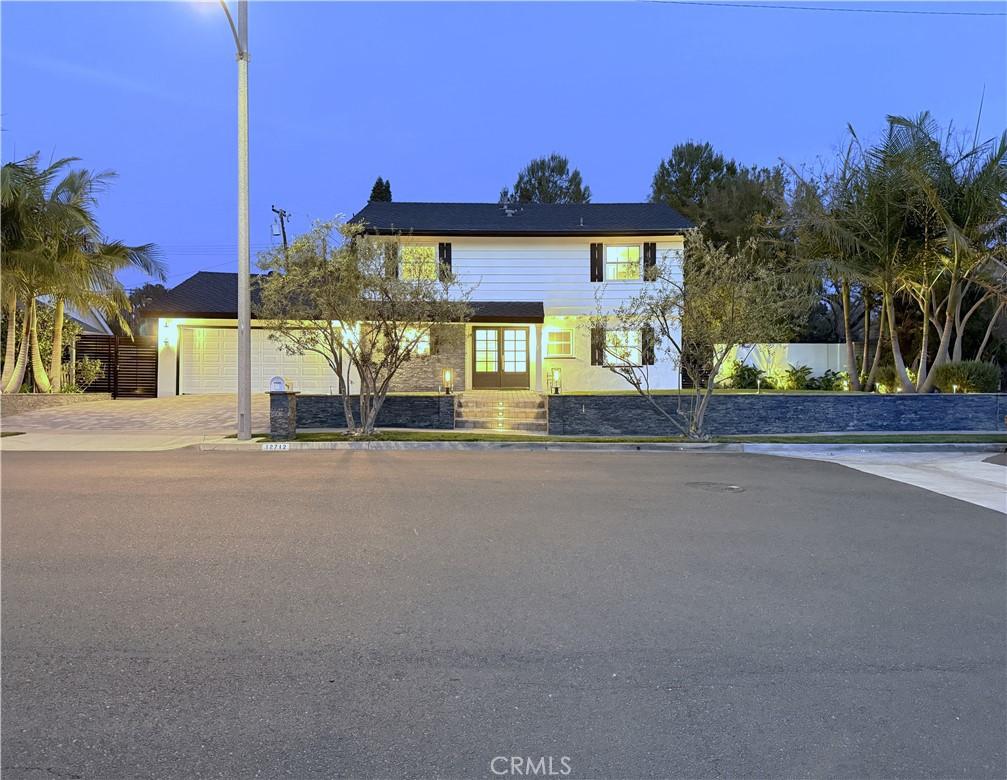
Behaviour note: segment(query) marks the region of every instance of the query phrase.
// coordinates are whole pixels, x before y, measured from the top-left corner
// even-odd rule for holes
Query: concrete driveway
[[[569,759],[571,777],[1005,777],[1005,526],[1003,514],[829,463],[737,454],[384,452],[166,453],[3,453],[3,779],[224,777],[491,778],[511,757]]]
[[[236,427],[236,395],[187,395],[152,399],[121,399],[78,404],[2,418],[3,430],[14,431],[58,433],[74,433],[97,432],[113,434],[171,432],[183,432],[196,435],[224,434],[233,433]],[[265,393],[255,393],[252,397],[253,432],[267,431],[269,423],[268,398]]]

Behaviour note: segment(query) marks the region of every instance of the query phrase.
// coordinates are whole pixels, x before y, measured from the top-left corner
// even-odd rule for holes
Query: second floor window
[[[437,250],[436,246],[404,245],[400,247],[399,266],[399,278],[414,281],[434,281],[438,279],[438,265]]]
[[[605,245],[604,250],[605,270],[604,275],[605,281],[639,281],[641,277],[641,245]]]

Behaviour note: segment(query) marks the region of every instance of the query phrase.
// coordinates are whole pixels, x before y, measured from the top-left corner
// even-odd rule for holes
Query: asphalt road
[[[96,777],[489,777],[512,766],[493,757],[552,757],[554,773],[570,766],[570,777],[815,776],[1006,776],[1005,523],[1002,514],[826,463],[747,455],[570,453],[315,452],[309,453],[4,453],[2,460],[3,779]]]

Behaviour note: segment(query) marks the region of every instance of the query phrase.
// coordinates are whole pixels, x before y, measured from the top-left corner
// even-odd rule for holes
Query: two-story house
[[[609,341],[636,363],[647,364],[652,388],[679,387],[678,367],[648,349],[647,334],[591,330],[590,321],[599,308],[610,309],[642,289],[650,265],[681,260],[683,233],[691,224],[673,209],[659,204],[520,204],[371,202],[351,219],[370,232],[401,235],[400,273],[437,273],[438,264],[448,264],[462,288],[469,289],[473,315],[447,349],[436,349],[407,363],[395,380],[396,391],[438,390],[447,367],[452,370],[454,389],[515,389],[548,392],[557,382],[563,391],[627,389],[628,385],[605,366]],[[237,356],[236,317],[237,275],[201,271],[173,288],[152,314],[158,318],[158,395],[235,392]],[[271,376],[282,375],[301,393],[335,393],[335,378],[322,358],[313,354],[289,356],[267,337],[269,329],[252,321],[252,391],[266,391]]]

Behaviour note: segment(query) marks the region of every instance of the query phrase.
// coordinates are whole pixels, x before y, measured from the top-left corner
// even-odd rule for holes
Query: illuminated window
[[[412,350],[412,354],[419,357],[431,355],[431,338],[430,333],[427,329],[420,333],[414,328],[407,328],[403,334],[403,338],[405,345],[414,344]]]
[[[546,332],[546,339],[545,356],[548,358],[556,358],[573,357],[573,331],[569,329],[563,330],[551,330]]]
[[[632,330],[611,330],[605,332],[605,360],[608,365],[626,365],[637,366],[642,365],[642,340],[640,331]]]
[[[639,281],[641,277],[641,245],[605,246],[605,281]]]
[[[400,247],[400,266],[399,275],[401,279],[417,281],[429,281],[438,279],[438,267],[437,250],[435,246],[404,245]]]

